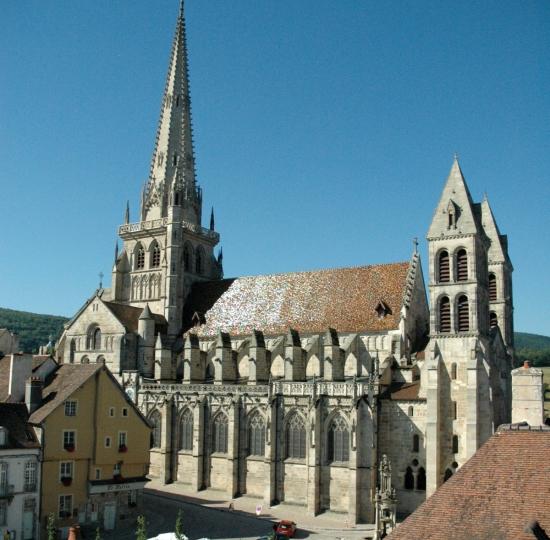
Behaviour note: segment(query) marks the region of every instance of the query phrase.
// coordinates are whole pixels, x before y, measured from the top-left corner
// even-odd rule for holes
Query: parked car
[[[294,537],[296,530],[296,524],[292,521],[286,520],[282,520],[277,523],[275,529],[274,529],[277,536],[283,536],[289,538]]]

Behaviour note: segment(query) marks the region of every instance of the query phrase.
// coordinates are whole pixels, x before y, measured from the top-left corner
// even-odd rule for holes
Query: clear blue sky
[[[424,238],[456,150],[475,200],[487,192],[502,233],[508,233],[513,264],[516,329],[550,335],[550,3],[544,0],[521,2],[509,0],[480,1],[262,0],[187,0],[186,6],[195,143],[199,181],[204,189],[205,219],[213,203],[223,246],[226,277],[406,260],[411,254],[413,236],[420,236],[424,268],[428,265]],[[122,221],[126,198],[131,200],[132,218],[136,220],[140,187],[147,176],[177,11],[177,0],[7,0],[2,3],[0,22],[0,210],[2,216],[0,306],[55,314],[72,315],[97,286],[100,270],[110,276],[117,225]]]

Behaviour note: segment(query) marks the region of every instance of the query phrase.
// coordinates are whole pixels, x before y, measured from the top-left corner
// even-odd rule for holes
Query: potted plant
[[[63,477],[62,476],[61,481],[64,486],[70,486],[72,482],[72,477]]]
[[[128,450],[126,445],[124,444],[120,444],[118,450],[121,453],[126,453],[127,451]]]

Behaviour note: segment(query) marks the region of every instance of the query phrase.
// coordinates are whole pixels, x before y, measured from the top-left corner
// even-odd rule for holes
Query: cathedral
[[[182,2],[177,21],[148,181],[142,190],[139,221],[130,223],[129,210],[118,232],[122,245],[115,255],[110,288],[100,287],[67,324],[56,348],[60,363],[105,363],[152,424],[149,476],[165,483],[176,483],[184,494],[212,488],[229,499],[239,496],[255,497],[268,506],[280,503],[299,505],[311,515],[332,511],[344,515],[349,523],[374,522],[379,463],[388,456],[400,514],[412,512],[476,452],[500,424],[510,421],[513,338],[512,272],[505,235],[501,234],[487,199],[474,203],[456,157],[453,162],[428,232],[427,291],[419,254],[415,249],[409,260],[397,263],[226,279],[213,213],[206,228],[202,223],[203,195],[195,176],[185,21]]]

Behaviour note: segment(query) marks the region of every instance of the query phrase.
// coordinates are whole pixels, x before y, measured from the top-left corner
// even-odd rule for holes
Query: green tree
[[[147,540],[147,535],[145,518],[143,515],[139,515],[137,519],[136,540]]]
[[[99,525],[96,529],[95,540],[102,540],[101,537]]]
[[[185,536],[182,529],[183,523],[182,514],[182,510],[180,509],[179,508],[175,524],[175,534],[176,540],[185,540]]]
[[[53,513],[48,514],[47,523],[47,540],[56,540],[57,538],[57,533],[55,525],[55,517]]]

